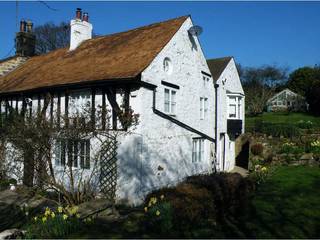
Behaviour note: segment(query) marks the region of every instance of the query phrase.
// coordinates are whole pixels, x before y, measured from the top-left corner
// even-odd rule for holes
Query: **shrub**
[[[165,199],[165,202],[168,202],[172,208],[172,213],[174,217],[172,219],[175,230],[176,229],[184,230],[192,228],[197,225],[203,222],[203,219],[215,218],[215,208],[212,194],[205,188],[197,187],[191,184],[186,183],[182,183],[173,188],[167,188],[161,189],[152,193],[151,195],[147,196],[145,205],[149,206],[151,201],[154,196],[158,196],[157,200],[163,195]]]
[[[255,165],[253,170],[250,175],[250,176],[255,182],[255,183],[259,185],[260,184],[266,180],[270,172],[270,167],[264,166],[258,164],[256,165]]]
[[[320,141],[318,140],[316,140],[310,143],[310,152],[314,153],[315,154],[320,154]]]
[[[255,144],[251,146],[251,150],[252,154],[257,156],[262,154],[263,152],[264,147],[263,146],[261,143],[256,143],[258,144]]]
[[[281,148],[281,153],[292,154],[299,154],[304,152],[304,148],[302,147],[297,146],[293,143],[284,143]]]
[[[314,124],[312,122],[308,120],[309,121],[300,120],[297,124],[298,127],[302,129],[312,129]]]
[[[47,207],[43,214],[33,217],[32,223],[27,226],[26,238],[30,239],[31,238],[43,239],[54,238],[64,238],[71,233],[79,229],[82,223],[79,218],[80,217],[77,213],[77,207],[65,207],[67,208],[58,207],[57,211],[54,211]]]
[[[279,124],[264,123],[262,129],[262,133],[264,133],[275,137],[279,137],[284,136],[282,137],[290,138],[300,136],[301,133],[300,132],[299,128],[292,124],[288,124],[278,123]]]

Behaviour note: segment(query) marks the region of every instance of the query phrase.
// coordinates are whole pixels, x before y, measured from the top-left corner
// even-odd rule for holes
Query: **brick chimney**
[[[16,35],[15,44],[16,50],[16,54],[17,56],[30,57],[34,55],[35,53],[35,44],[36,40],[35,36],[33,32],[33,23],[30,21],[25,22],[27,21],[22,20],[21,22],[20,20],[20,30]]]
[[[70,46],[69,50],[71,51],[75,49],[84,41],[92,38],[92,24],[88,22],[89,18],[88,13],[84,13],[82,17],[82,10],[78,7],[76,11],[76,15],[75,19],[71,20],[70,25],[71,28],[70,33]]]

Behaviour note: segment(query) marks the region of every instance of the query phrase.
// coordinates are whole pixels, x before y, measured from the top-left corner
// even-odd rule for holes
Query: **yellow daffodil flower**
[[[160,211],[158,209],[156,212],[157,217],[158,216],[160,215]]]
[[[148,211],[148,207],[145,207],[144,210],[146,213]]]
[[[42,222],[45,223],[47,221],[47,217],[43,216],[45,217],[42,217]]]
[[[63,207],[59,206],[58,208],[58,212],[61,213],[63,212]]]
[[[65,220],[69,217],[67,216],[69,215],[63,214],[62,218],[63,216],[63,220]]]

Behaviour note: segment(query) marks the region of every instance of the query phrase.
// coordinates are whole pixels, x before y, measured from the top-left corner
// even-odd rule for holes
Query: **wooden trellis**
[[[100,175],[99,180],[101,192],[105,197],[111,200],[115,199],[116,186],[117,180],[117,142],[118,141],[109,139],[109,140],[105,142],[102,146],[101,150],[100,167]]]

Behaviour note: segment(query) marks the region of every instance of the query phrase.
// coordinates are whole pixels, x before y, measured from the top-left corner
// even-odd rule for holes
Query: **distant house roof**
[[[233,57],[221,57],[223,58],[209,59],[208,58],[207,63],[211,73],[212,77],[214,81],[217,81],[224,70],[232,58]]]
[[[85,83],[93,81],[104,80],[132,79],[138,76],[151,62],[170,40],[179,29],[188,16],[184,16],[178,18],[138,28],[124,32],[99,37],[85,41],[75,50],[70,52],[68,48],[59,49],[43,55],[32,57],[14,71],[0,78],[0,93],[17,92],[35,89],[46,88],[56,86],[63,86],[73,84]]]

